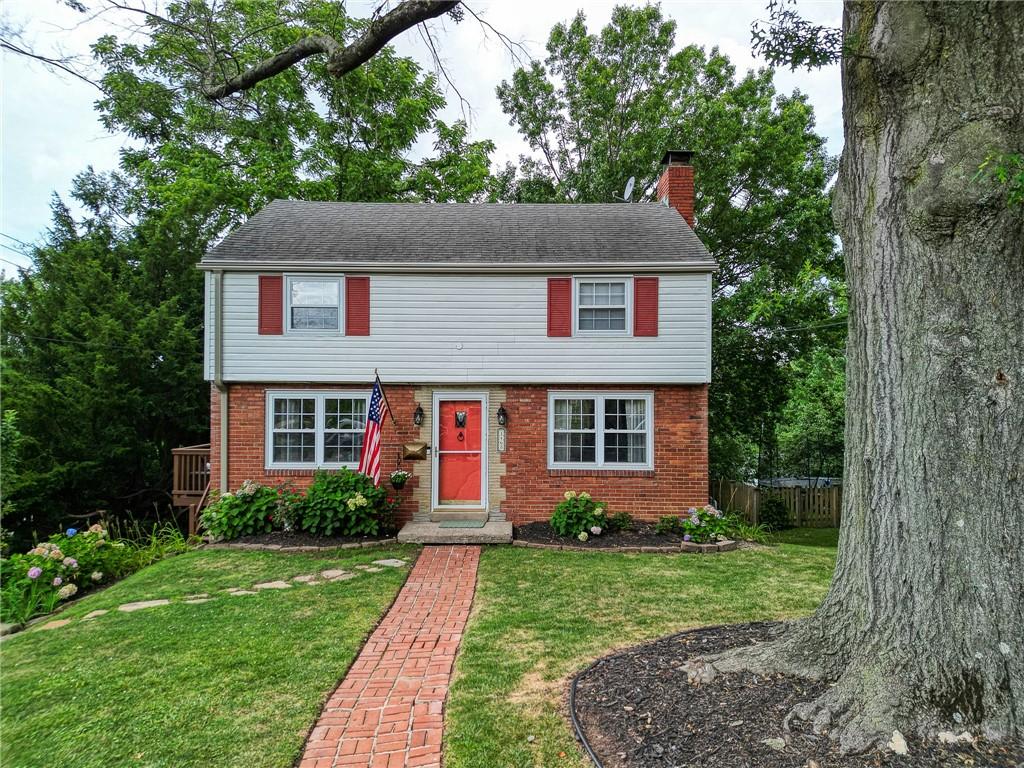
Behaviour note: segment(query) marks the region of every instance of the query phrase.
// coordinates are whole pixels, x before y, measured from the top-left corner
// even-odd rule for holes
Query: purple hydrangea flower
[[[38,578],[42,573],[42,569],[39,567],[33,567],[28,570],[27,574],[28,578],[34,580]]]
[[[692,536],[688,534],[685,534],[683,538],[684,541],[688,542],[692,540]]]
[[[59,587],[63,582],[62,577],[58,576],[53,579],[52,585],[56,587]]]

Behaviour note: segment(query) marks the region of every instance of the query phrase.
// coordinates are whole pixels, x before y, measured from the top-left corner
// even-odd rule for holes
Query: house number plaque
[[[505,452],[507,445],[507,432],[505,427],[499,427],[497,431],[497,449],[499,453]]]

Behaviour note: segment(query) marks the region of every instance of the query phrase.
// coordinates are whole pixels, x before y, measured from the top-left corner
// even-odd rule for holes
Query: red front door
[[[481,488],[483,468],[482,422],[483,410],[481,400],[451,400],[443,399],[438,401],[438,441],[437,450],[438,472],[438,505],[480,506],[482,502]]]

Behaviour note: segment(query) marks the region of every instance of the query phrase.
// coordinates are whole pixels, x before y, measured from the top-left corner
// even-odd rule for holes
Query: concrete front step
[[[438,522],[408,522],[398,534],[398,542],[429,544],[507,544],[512,542],[512,526],[511,522],[488,521],[482,528],[441,528]]]
[[[488,512],[483,508],[457,509],[447,509],[443,508],[433,508],[430,517],[430,522],[439,522],[448,520],[463,521],[488,521]]]

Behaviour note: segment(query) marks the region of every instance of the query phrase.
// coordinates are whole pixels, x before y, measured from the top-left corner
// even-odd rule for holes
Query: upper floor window
[[[360,458],[369,396],[365,393],[331,392],[319,392],[306,390],[295,392],[267,392],[266,467],[273,468],[357,467]]]
[[[288,303],[286,314],[289,331],[341,331],[341,277],[292,276],[287,278],[287,287],[286,294]]]
[[[610,335],[627,334],[629,330],[630,279],[626,278],[588,278],[576,279],[576,331],[581,334]]]

